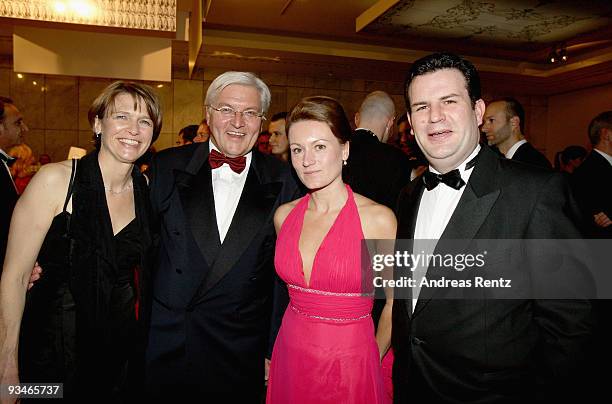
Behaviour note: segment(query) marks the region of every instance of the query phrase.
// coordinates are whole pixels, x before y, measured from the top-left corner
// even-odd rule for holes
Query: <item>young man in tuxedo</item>
[[[479,145],[479,129],[485,110],[478,73],[471,63],[455,55],[438,53],[416,61],[409,71],[405,87],[409,119],[417,141],[429,163],[429,169],[401,193],[398,205],[398,239],[434,239],[440,244],[445,240],[560,238],[579,238],[580,234],[565,212],[570,211],[567,188],[560,175],[501,158],[486,145]],[[393,311],[392,344],[395,354],[393,378],[395,403],[434,402],[531,402],[563,385],[559,375],[572,371],[590,335],[591,308],[587,300],[447,300],[442,289],[438,295],[431,289],[421,289],[420,294],[394,301]]]
[[[8,149],[14,145],[21,143],[22,137],[28,130],[21,113],[15,105],[11,98],[0,96],[0,193],[2,196],[0,199],[0,275],[2,272],[2,264],[3,264],[12,213],[18,197],[16,189],[8,167],[14,160],[7,155]]]
[[[217,77],[210,85],[205,100],[207,121],[211,131],[210,141],[165,150],[157,154],[152,163],[150,185],[153,210],[160,222],[160,245],[157,266],[153,274],[151,323],[146,358],[146,389],[152,397],[197,397],[200,402],[221,402],[260,403],[264,385],[264,360],[269,341],[272,306],[273,288],[276,279],[273,262],[276,236],[272,220],[276,207],[297,197],[297,187],[288,166],[272,156],[264,155],[253,149],[270,103],[270,91],[264,82],[250,72],[226,72]],[[282,305],[277,313],[282,317]]]

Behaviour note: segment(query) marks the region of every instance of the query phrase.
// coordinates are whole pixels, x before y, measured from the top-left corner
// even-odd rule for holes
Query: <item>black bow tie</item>
[[[8,157],[6,156],[2,153],[0,153],[0,159],[5,162],[8,167],[10,167],[15,163],[16,159],[9,156]]]
[[[440,182],[445,184],[454,189],[459,190],[465,185],[465,181],[462,178],[459,169],[455,169],[444,174],[438,174],[432,172],[428,169],[423,175],[423,181],[427,190],[431,190],[438,186]],[[475,166],[478,155],[468,162],[465,167],[465,170],[468,170]]]
[[[424,173],[423,177],[423,181],[427,190],[431,190],[438,186],[439,183],[441,182],[445,184],[454,189],[458,190],[465,185],[465,181],[461,177],[459,169],[455,169],[444,174],[440,174],[434,173],[428,170]]]

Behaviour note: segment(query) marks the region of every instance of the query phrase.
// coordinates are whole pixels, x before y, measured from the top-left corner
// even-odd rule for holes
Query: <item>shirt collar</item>
[[[517,142],[509,149],[505,155],[506,158],[508,159],[512,159],[518,148],[524,144],[528,142],[527,141],[526,139],[522,139]]]
[[[596,148],[593,148],[593,151],[597,152],[601,155],[607,160],[610,165],[612,165],[612,156]]]

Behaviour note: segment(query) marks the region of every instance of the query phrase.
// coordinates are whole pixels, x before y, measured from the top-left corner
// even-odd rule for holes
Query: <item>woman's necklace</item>
[[[104,187],[106,191],[113,195],[118,195],[123,193],[129,190],[131,190],[133,189],[133,185],[130,181],[130,184],[126,185],[122,190],[118,191],[114,191],[109,187]]]

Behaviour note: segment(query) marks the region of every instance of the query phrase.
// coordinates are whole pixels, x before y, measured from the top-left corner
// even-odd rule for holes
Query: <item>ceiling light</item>
[[[23,79],[24,76],[22,75],[24,74],[18,73],[17,72],[17,76],[19,79]]]

